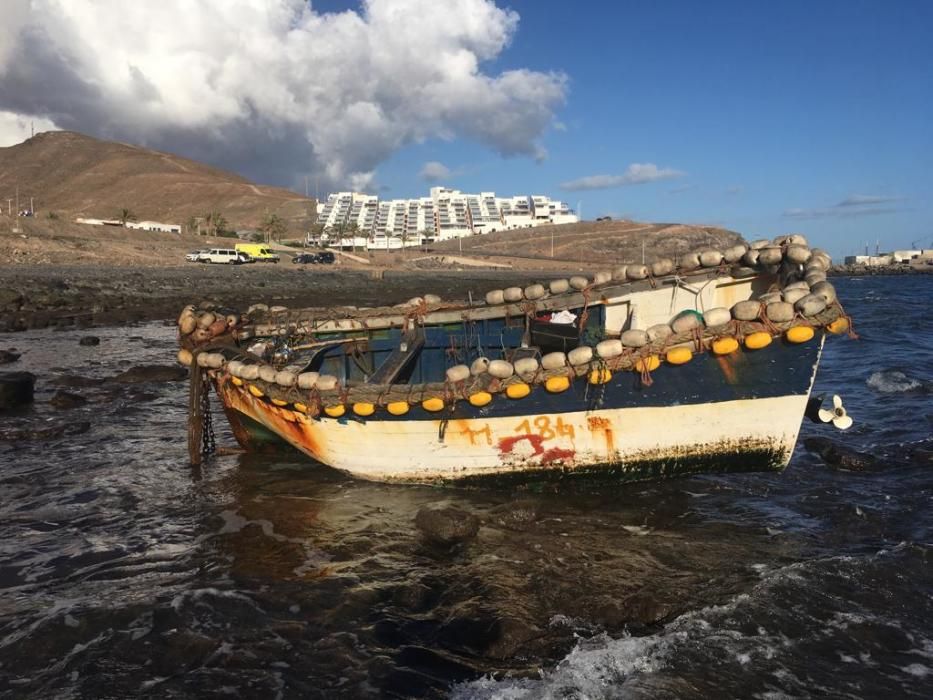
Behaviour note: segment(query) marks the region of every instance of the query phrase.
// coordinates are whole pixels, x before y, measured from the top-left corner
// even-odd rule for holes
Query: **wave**
[[[923,392],[927,389],[926,384],[922,381],[911,377],[899,370],[888,369],[875,372],[869,377],[866,383],[871,389],[883,393],[902,393]]]

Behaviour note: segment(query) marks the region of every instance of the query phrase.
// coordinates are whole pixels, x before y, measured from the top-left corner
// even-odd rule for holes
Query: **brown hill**
[[[622,220],[603,222],[582,222],[574,224],[553,225],[493,233],[440,243],[433,246],[434,251],[473,257],[491,258],[520,258],[530,263],[580,263],[601,265],[635,263],[644,260],[649,263],[660,257],[674,258],[688,252],[705,248],[723,249],[742,241],[742,236],[735,232],[712,226],[658,223],[654,224]]]
[[[18,145],[0,149],[0,195],[4,209],[18,188],[20,208],[28,208],[32,196],[38,217],[53,212],[68,220],[78,216],[94,218],[115,218],[123,208],[131,210],[139,219],[184,224],[191,216],[201,216],[210,211],[219,211],[234,229],[257,228],[268,214],[275,213],[287,221],[293,234],[305,230],[311,222],[314,201],[284,189],[253,184],[241,176],[174,155],[125,144],[99,140],[76,132],[43,132]]]

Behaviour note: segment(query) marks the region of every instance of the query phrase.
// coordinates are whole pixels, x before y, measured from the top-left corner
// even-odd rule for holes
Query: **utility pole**
[[[34,215],[35,212],[33,202],[33,197],[30,197],[30,214],[33,215]]]
[[[305,197],[308,198],[309,194],[309,184],[308,177],[306,174],[304,178],[305,182]]]
[[[550,257],[554,259],[554,229],[552,224],[551,228],[550,237]]]

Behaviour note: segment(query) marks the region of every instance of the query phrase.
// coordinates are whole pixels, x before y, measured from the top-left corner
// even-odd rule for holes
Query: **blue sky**
[[[750,239],[800,231],[836,257],[880,244],[882,248],[933,247],[933,0],[898,0],[571,2],[548,0],[319,0],[161,0],[157,3],[112,0],[66,3],[38,0],[10,5],[0,37],[0,146],[18,143],[35,129],[67,129],[180,154],[242,173],[255,181],[324,193],[351,188],[388,197],[424,196],[431,183],[503,195],[542,194],[565,200],[588,219],[606,215],[649,221],[716,224],[737,230]]]
[[[425,161],[438,161],[452,171],[442,183],[465,191],[494,190],[500,194],[541,193],[567,200],[588,219],[604,214],[654,221],[700,222],[727,226],[752,238],[798,231],[839,257],[880,241],[881,248],[906,247],[914,240],[933,248],[933,219],[929,202],[933,185],[933,2],[743,2],[567,3],[544,0],[520,0],[509,5],[522,16],[512,43],[489,68],[494,72],[520,67],[565,73],[570,83],[566,101],[541,141],[547,152],[546,159],[504,158],[468,140],[432,140],[400,150],[377,169],[384,196],[419,196],[428,186],[418,175]],[[566,190],[560,184],[595,175],[623,176],[633,162],[683,174],[650,182],[597,189]]]

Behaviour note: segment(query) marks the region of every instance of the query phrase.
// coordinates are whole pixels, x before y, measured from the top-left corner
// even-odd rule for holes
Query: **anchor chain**
[[[210,457],[216,450],[216,443],[212,420],[212,416],[210,394],[211,384],[209,378],[205,372],[202,379],[203,385],[201,393],[201,413],[203,421],[202,438],[202,447],[201,451],[204,458]]]

